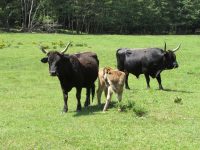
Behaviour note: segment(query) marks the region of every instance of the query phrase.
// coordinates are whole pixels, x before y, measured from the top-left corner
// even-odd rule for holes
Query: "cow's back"
[[[120,64],[123,64],[123,70],[121,71],[126,71],[131,73],[137,76],[138,77],[139,75],[144,73],[148,71],[153,67],[155,67],[152,65],[159,65],[160,62],[163,54],[163,52],[161,49],[157,48],[139,48],[131,49],[125,48],[127,49],[121,49],[117,51],[117,54],[122,58],[117,62],[121,61]]]
[[[129,50],[126,50],[125,54],[124,69],[124,70],[133,74],[136,75],[137,78],[142,72],[142,60],[144,56],[144,51],[142,50],[136,50],[138,49],[131,50],[127,49]]]
[[[82,52],[84,53],[80,53],[74,54],[78,59],[80,63],[81,67],[81,69],[80,67],[83,77],[83,81],[84,85],[93,84],[95,80],[96,80],[98,76],[99,62],[98,58],[96,54],[97,53],[89,52]]]

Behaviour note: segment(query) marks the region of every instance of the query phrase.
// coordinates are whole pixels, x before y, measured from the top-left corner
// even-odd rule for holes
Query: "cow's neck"
[[[164,56],[163,58],[163,70],[166,70],[167,68],[167,60]]]
[[[58,76],[57,74],[59,81],[60,79],[61,86],[67,87],[65,86],[71,85],[73,80],[72,81],[73,75],[73,71],[68,58],[63,57],[62,60],[62,64],[61,62],[59,67],[58,65],[59,70],[58,68]]]

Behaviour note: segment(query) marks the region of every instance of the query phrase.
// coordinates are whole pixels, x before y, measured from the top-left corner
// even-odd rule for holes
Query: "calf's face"
[[[111,70],[113,69],[109,67],[105,67],[103,70],[103,77],[105,81],[107,79],[107,75],[111,75]]]
[[[48,52],[46,57],[42,58],[41,61],[41,62],[46,63],[48,62],[49,66],[49,72],[51,76],[55,76],[58,75],[58,70],[59,64],[61,60],[61,54],[58,52]]]

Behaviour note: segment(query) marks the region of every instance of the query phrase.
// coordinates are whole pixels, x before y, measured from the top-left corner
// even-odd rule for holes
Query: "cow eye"
[[[49,62],[53,62],[53,58],[49,58]]]

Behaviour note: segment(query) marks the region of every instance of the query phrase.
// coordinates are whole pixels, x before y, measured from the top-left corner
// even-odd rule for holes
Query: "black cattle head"
[[[47,56],[41,59],[42,64],[43,63],[47,63],[48,61],[49,67],[49,72],[51,76],[55,76],[58,75],[58,67],[61,62],[62,57],[63,57],[65,52],[66,52],[71,43],[69,43],[65,48],[65,49],[60,52],[54,51],[49,51],[51,52],[46,51],[43,47],[40,48],[42,52],[46,54]]]
[[[180,49],[181,44],[178,44],[180,45],[176,48],[172,50],[166,50],[166,44],[165,42],[164,51],[164,56],[165,66],[166,68],[164,69],[169,69],[178,68],[178,64],[176,60],[176,57],[175,52]]]

